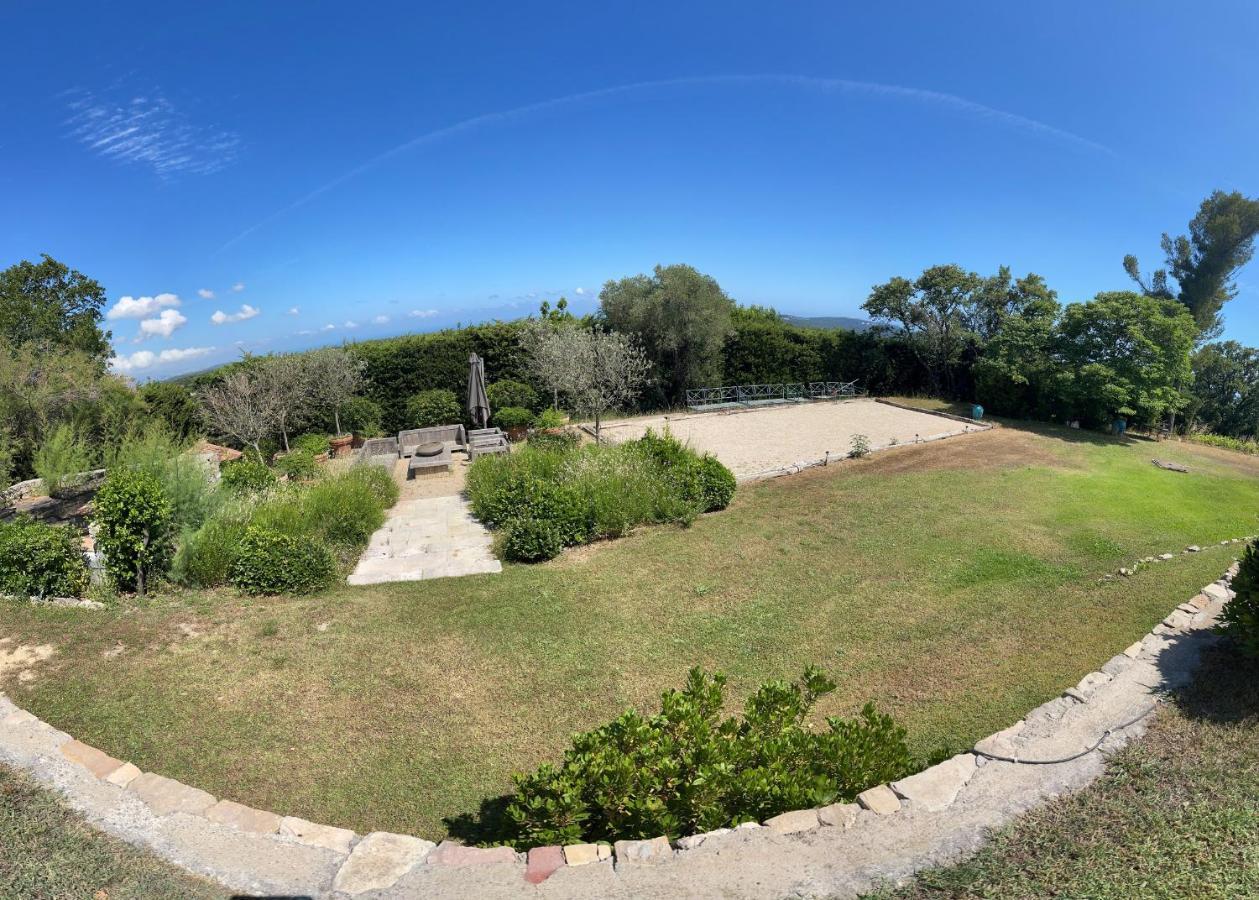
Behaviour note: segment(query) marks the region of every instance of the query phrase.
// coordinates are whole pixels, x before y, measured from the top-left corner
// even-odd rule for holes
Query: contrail
[[[532,103],[509,110],[478,115],[421,135],[371,158],[248,227],[219,248],[216,254],[229,248],[273,221],[308,204],[323,194],[397,156],[470,130],[526,117],[547,110],[653,89],[704,86],[782,86],[832,93],[846,93],[899,98],[942,107],[1110,156],[1116,155],[1111,148],[1074,133],[1024,116],[991,107],[949,93],[871,82],[781,74],[755,74],[688,77],[639,82],[582,92]]]

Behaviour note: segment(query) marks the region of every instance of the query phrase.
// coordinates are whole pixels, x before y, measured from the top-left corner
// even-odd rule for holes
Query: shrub
[[[203,588],[216,586],[227,582],[237,557],[248,520],[246,515],[225,515],[220,513],[195,530],[185,530],[172,564],[172,579],[185,586]]]
[[[321,544],[309,538],[297,537],[252,524],[244,533],[234,562],[231,568],[231,581],[238,589],[247,594],[309,593],[327,587],[335,576],[336,564],[330,551]]]
[[[498,409],[493,414],[493,421],[502,428],[526,428],[533,424],[534,416],[532,412],[524,407],[507,407]]]
[[[566,429],[561,431],[536,431],[528,437],[529,446],[535,449],[551,452],[562,453],[574,449],[579,445],[580,439],[579,434],[575,431]]]
[[[1187,439],[1191,442],[1231,450],[1249,455],[1259,455],[1259,442],[1246,438],[1238,438],[1208,433],[1196,433],[1187,435]]]
[[[566,418],[562,413],[552,407],[547,407],[540,412],[535,421],[536,427],[540,429],[558,429],[563,427],[566,423]]]
[[[366,465],[352,468],[343,474],[317,481],[303,497],[302,512],[312,534],[320,535],[327,541],[353,548],[364,546],[373,532],[383,525],[385,518],[384,510],[396,500],[397,488],[389,474],[378,466]],[[393,488],[391,493],[384,485],[381,476],[386,476]]]
[[[314,433],[305,433],[296,438],[290,443],[291,450],[308,452],[313,457],[328,453],[330,449],[330,438],[328,434]]]
[[[153,423],[141,430],[132,430],[106,451],[104,462],[107,470],[130,469],[148,472],[158,479],[171,502],[173,520],[176,528],[196,528],[213,512],[220,500],[220,494],[215,488],[205,463],[187,451],[187,447],[173,436],[165,424]]]
[[[492,410],[515,407],[524,408],[531,411],[536,411],[539,407],[539,397],[537,392],[529,385],[522,382],[509,380],[502,380],[490,384],[487,388],[487,396]]]
[[[733,498],[737,485],[736,479],[732,472],[714,456],[706,454],[691,464],[695,473],[694,488],[696,492],[695,499],[703,511],[710,512],[725,509]]]
[[[852,458],[862,458],[870,452],[870,445],[869,438],[863,434],[855,434],[851,437],[849,456]]]
[[[77,483],[74,477],[89,470],[92,466],[93,458],[88,446],[75,428],[67,423],[58,426],[49,438],[34,452],[33,465],[36,474],[40,477],[49,496],[60,497],[72,490]]]
[[[292,480],[307,480],[312,478],[319,472],[314,453],[307,449],[294,449],[276,459],[275,469]]]
[[[564,537],[556,523],[548,519],[540,518],[522,518],[510,522],[505,531],[501,550],[507,559],[522,562],[536,562],[552,559],[561,552],[565,544]]]
[[[88,572],[79,535],[68,527],[39,523],[26,516],[19,516],[13,521],[0,524],[0,592],[26,597],[31,596],[78,596],[87,588]]]
[[[915,769],[903,730],[869,703],[856,719],[828,718],[826,731],[811,731],[804,722],[818,698],[834,690],[835,684],[811,666],[796,683],[769,681],[745,702],[743,718],[722,718],[725,677],[692,668],[684,688],[663,693],[660,713],[646,718],[633,711],[596,730],[575,736],[560,766],[544,765],[533,774],[515,776],[516,791],[507,804],[503,838],[522,849],[539,845],[683,835],[762,820],[785,811],[850,800],[869,787],[903,777]]]
[[[423,391],[415,395],[407,402],[406,409],[408,428],[419,428],[460,423],[463,419],[463,413],[455,393],[448,390],[435,389]]]
[[[170,561],[173,545],[173,507],[159,480],[151,473],[139,470],[118,469],[109,473],[102,487],[94,499],[95,519],[98,526],[97,547],[104,554],[106,569],[118,587],[125,590],[133,589],[143,596],[152,579],[165,571]]]
[[[361,437],[368,438],[382,435],[382,410],[380,405],[371,399],[364,397],[354,397],[341,406],[340,417],[343,428],[352,433]]]
[[[277,482],[274,472],[262,462],[246,455],[236,460],[222,464],[220,468],[221,482],[222,487],[231,491],[244,494],[261,492],[275,486]]]
[[[1239,563],[1239,568],[1231,586],[1236,595],[1224,608],[1220,616],[1220,631],[1234,639],[1246,655],[1259,658],[1259,549],[1254,541],[1245,547]]]

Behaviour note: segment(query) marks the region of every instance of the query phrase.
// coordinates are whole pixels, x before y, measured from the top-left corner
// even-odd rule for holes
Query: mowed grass
[[[0,635],[57,648],[29,682],[6,681],[15,702],[113,755],[243,803],[365,831],[390,830],[440,838],[450,818],[476,813],[480,802],[511,789],[510,774],[559,758],[572,732],[597,726],[630,706],[654,710],[661,690],[678,685],[693,664],[725,670],[736,702],[767,678],[793,678],[810,662],[824,667],[841,684],[817,715],[852,714],[870,699],[908,726],[916,752],[967,745],[1063,690],[1135,639],[1226,567],[1236,550],[1218,541],[1258,531],[1259,461],[1198,447],[1118,441],[1068,431],[1003,429],[874,456],[742,488],[730,510],[701,518],[692,528],[652,527],[615,542],[582,548],[542,566],[508,566],[501,575],[336,590],[317,597],[247,599],[223,594],[172,594],[141,606],[100,613],[9,605],[0,607]],[[1138,557],[1180,549],[1191,542],[1207,548],[1111,582],[1099,578]],[[1186,462],[1190,475],[1162,471],[1149,464],[1152,455]]]
[[[885,900],[960,900],[967,897],[1006,900],[1057,897],[1127,900],[1131,898],[1235,898],[1259,896],[1259,667],[1224,650],[1208,655],[1193,685],[1160,711],[1147,734],[1112,760],[1106,775],[1081,793],[1043,806],[1000,834],[975,858],[956,866],[923,873],[909,888],[877,895]]]
[[[37,786],[30,777],[0,765],[0,898],[97,898],[101,900],[158,900],[163,897],[178,900],[226,898],[228,893],[216,885],[190,875],[130,845],[92,829],[48,791]]]

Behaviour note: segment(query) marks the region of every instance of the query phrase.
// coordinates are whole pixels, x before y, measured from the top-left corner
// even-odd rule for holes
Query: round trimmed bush
[[[240,493],[254,493],[263,491],[275,486],[277,480],[274,472],[263,463],[248,456],[244,456],[236,460],[222,464],[220,468],[221,483],[224,488]]]
[[[241,592],[249,594],[305,594],[325,588],[331,584],[336,572],[335,559],[326,547],[309,538],[297,537],[259,526],[250,526],[244,534],[231,569],[231,581]]]
[[[539,407],[539,395],[531,386],[522,382],[510,380],[502,380],[490,384],[487,388],[487,396],[492,410],[513,407],[519,407],[535,412]]]
[[[382,434],[382,422],[383,414],[380,404],[366,397],[354,397],[343,404],[340,409],[339,416],[343,428],[347,431],[364,438],[376,437]]]
[[[104,555],[106,569],[118,588],[144,594],[151,579],[164,573],[169,565],[173,551],[174,529],[173,507],[160,481],[152,474],[143,470],[117,469],[110,473],[94,499],[95,521],[98,526],[97,547]]]
[[[0,524],[0,592],[26,597],[31,596],[56,596],[71,597],[80,595],[88,583],[88,571],[79,536],[68,527],[43,524],[23,515],[10,522]]]
[[[547,519],[529,518],[521,518],[510,522],[506,529],[502,546],[503,553],[510,560],[525,562],[537,562],[552,559],[560,553],[565,544],[564,536],[555,522]]]
[[[457,397],[454,392],[442,389],[433,389],[420,392],[408,400],[406,407],[408,428],[420,428],[461,423],[463,419],[463,413]]]
[[[503,428],[527,428],[533,424],[535,416],[529,409],[522,407],[514,407],[508,406],[496,410],[492,416],[494,423]]]

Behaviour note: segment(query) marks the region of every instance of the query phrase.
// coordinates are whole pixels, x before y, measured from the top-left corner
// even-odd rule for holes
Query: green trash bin
[[[972,405],[971,416],[973,419],[978,420],[982,419],[984,412],[984,408],[977,403]]]

